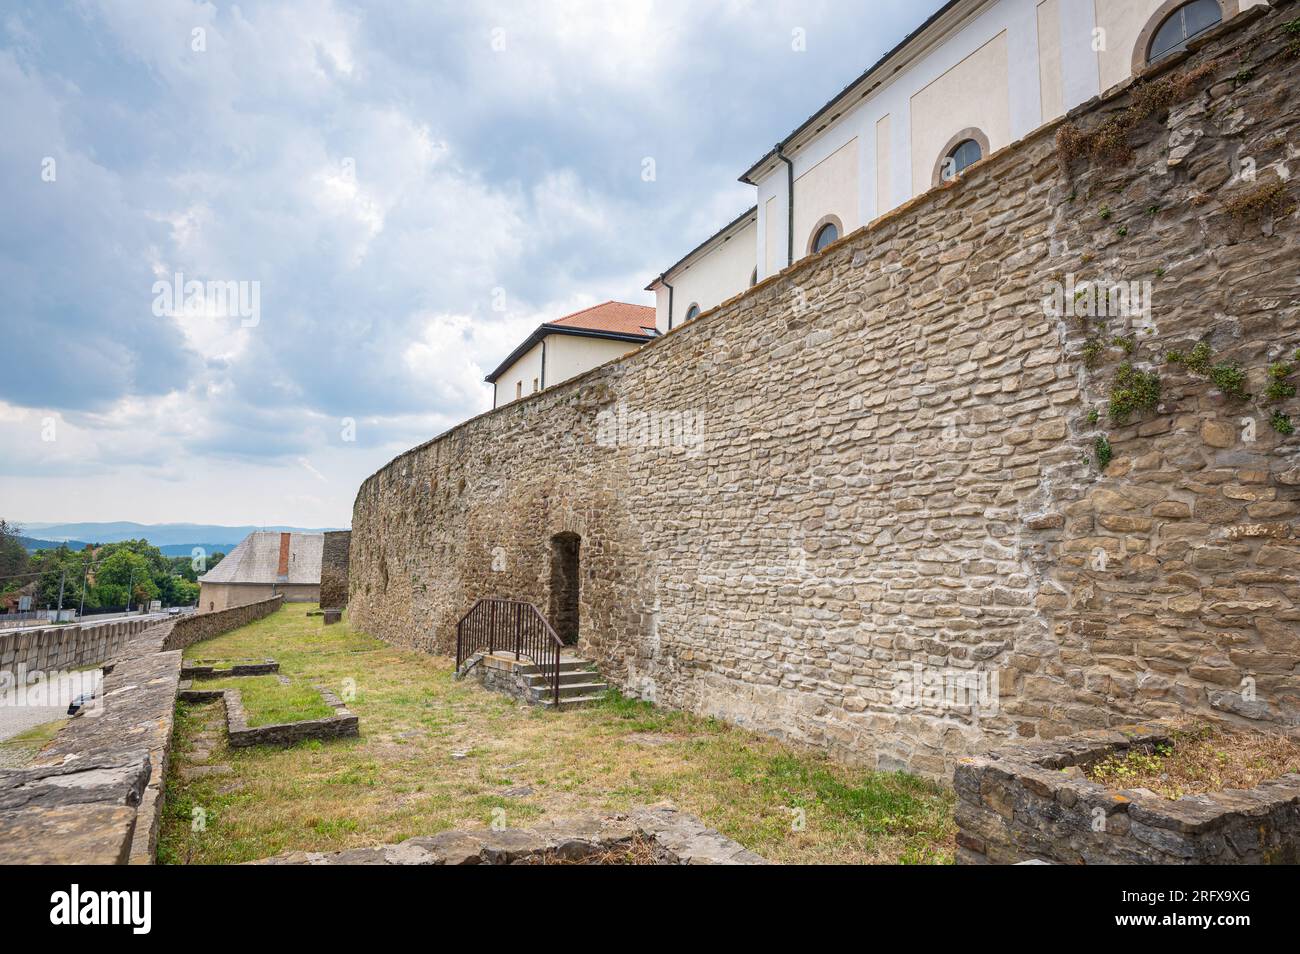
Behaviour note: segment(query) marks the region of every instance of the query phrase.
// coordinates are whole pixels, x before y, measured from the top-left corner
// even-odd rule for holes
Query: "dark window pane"
[[[1220,8],[1217,0],[1196,0],[1183,8],[1187,38],[1191,38],[1220,22],[1221,18]]]
[[[1173,12],[1156,31],[1149,48],[1148,63],[1182,48],[1187,40],[1217,24],[1221,19],[1219,4],[1214,0],[1194,0]]]
[[[838,239],[838,230],[834,224],[828,223],[819,230],[814,240],[813,252],[817,252]]]
[[[973,140],[967,139],[958,144],[948,155],[940,177],[945,181],[954,175],[958,174],[983,157],[978,143]]]
[[[685,316],[686,320],[691,320],[698,316],[700,312],[698,305],[692,304],[688,309]]]

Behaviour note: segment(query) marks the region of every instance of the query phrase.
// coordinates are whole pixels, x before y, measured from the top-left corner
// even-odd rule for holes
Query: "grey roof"
[[[304,584],[320,584],[324,535],[320,533],[290,533],[288,579],[281,579],[277,577],[281,532],[258,531],[248,535],[211,570],[198,579],[205,583]]]

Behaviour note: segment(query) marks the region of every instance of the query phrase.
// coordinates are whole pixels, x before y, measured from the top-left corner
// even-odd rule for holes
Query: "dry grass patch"
[[[161,861],[218,863],[252,860],[290,850],[327,851],[389,843],[446,829],[484,827],[501,811],[508,826],[520,827],[590,811],[617,811],[668,800],[751,849],[775,861],[865,863],[950,862],[953,852],[952,796],[945,787],[902,773],[880,773],[850,767],[725,724],[613,695],[599,707],[550,712],[451,678],[453,660],[398,649],[350,630],[346,622],[325,628],[302,604],[289,604],[268,618],[186,650],[186,658],[274,657],[292,680],[326,685],[342,696],[360,719],[360,738],[231,751],[212,726],[219,704],[179,705],[159,855]],[[184,780],[180,771],[189,764],[230,764],[232,773]],[[206,830],[192,831],[195,807],[203,808]]]
[[[1135,748],[1122,755],[1113,755],[1089,768],[1085,773],[1091,779],[1114,789],[1144,788],[1170,799],[1231,789],[1249,789],[1265,781],[1300,770],[1300,742],[1281,735],[1235,730],[1204,724],[1175,731],[1169,743]]]

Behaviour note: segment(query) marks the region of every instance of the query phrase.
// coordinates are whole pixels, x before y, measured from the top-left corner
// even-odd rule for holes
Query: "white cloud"
[[[872,58],[920,21],[915,4],[881,3],[865,18],[833,5],[569,0],[503,0],[447,7],[312,0],[229,6],[184,0],[140,4],[79,0],[80,18],[41,3],[6,13],[0,28],[0,223],[9,241],[0,256],[6,346],[24,356],[0,378],[0,442],[21,450],[0,460],[0,517],[346,524],[356,486],[389,456],[491,406],[491,390],[481,379],[538,324],[609,298],[649,303],[645,282],[753,200],[733,177]],[[261,321],[251,327],[218,315],[152,314],[152,283],[178,273],[200,281],[259,282]],[[790,54],[789,30],[804,25],[813,55]],[[657,161],[658,181],[640,181],[640,161],[649,154]],[[58,182],[42,183],[39,162],[56,157]],[[41,420],[57,418],[58,441],[40,441]],[[356,420],[356,442],[339,437],[344,417]],[[503,51],[490,47],[494,27],[505,29]]]

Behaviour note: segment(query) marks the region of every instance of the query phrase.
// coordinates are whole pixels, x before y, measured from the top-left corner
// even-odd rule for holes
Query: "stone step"
[[[596,704],[603,700],[605,696],[604,691],[600,693],[568,697],[561,696],[561,708],[567,708],[578,706]],[[554,700],[548,697],[538,700],[537,704],[543,707],[554,707]]]
[[[599,674],[594,670],[560,671],[559,678],[561,686],[579,683],[585,683],[599,680]],[[524,675],[530,687],[550,686],[552,676],[537,672],[526,672]]]
[[[596,672],[594,665],[584,660],[566,660],[562,659],[559,666],[560,674],[571,673],[584,673],[591,674]],[[519,670],[523,675],[542,675],[542,667],[532,666],[527,666]]]
[[[561,698],[566,699],[571,697],[591,695],[599,693],[603,694],[608,689],[608,685],[603,682],[584,682],[580,683],[561,684],[559,688]],[[532,685],[529,689],[540,698],[553,698],[553,687],[549,685]]]

